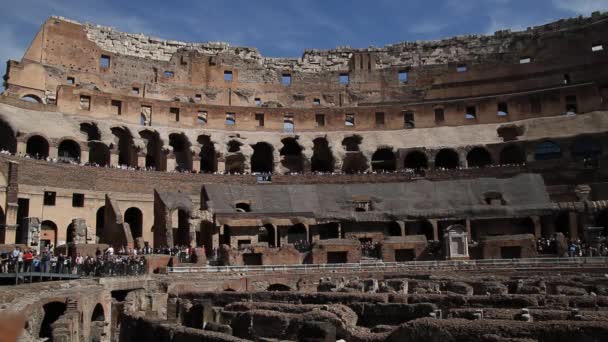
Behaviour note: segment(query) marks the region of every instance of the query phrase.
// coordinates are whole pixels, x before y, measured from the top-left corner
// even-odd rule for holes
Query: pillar
[[[49,148],[49,158],[56,159],[58,159],[58,148],[59,147],[50,145]]]
[[[27,150],[27,143],[22,141],[18,141],[17,143],[17,147],[16,154],[19,155],[25,155]]]
[[[201,168],[200,167],[200,157],[193,157],[192,160],[192,171],[194,171],[196,173],[200,173]]]
[[[432,224],[433,228],[433,239],[434,241],[438,241],[439,239],[438,222],[438,220],[436,219],[431,219],[428,221]]]
[[[398,224],[400,228],[401,236],[406,236],[405,226],[405,222],[403,221],[396,221],[396,224]]]
[[[176,167],[176,161],[175,156],[172,152],[171,154],[168,154],[166,160],[166,171],[169,172],[174,171]]]
[[[82,149],[84,150],[81,150],[80,159],[80,163],[85,163],[89,162],[89,152],[90,151]]]
[[[534,235],[536,238],[540,238],[542,234],[542,229],[541,220],[539,216],[533,216],[531,217],[530,217],[533,222],[534,226]]]
[[[119,154],[114,152],[111,152],[110,157],[110,164],[111,166],[115,166],[119,164]]]
[[[145,154],[138,154],[137,157],[137,166],[142,169],[146,167],[146,158]]]
[[[579,237],[579,231],[578,222],[579,224],[578,218],[578,214],[576,211],[572,211],[570,212],[569,213],[569,231],[570,237],[571,239],[575,239]]]
[[[471,222],[470,218],[466,218],[465,221],[465,225],[467,234],[467,238],[470,242],[471,240]]]

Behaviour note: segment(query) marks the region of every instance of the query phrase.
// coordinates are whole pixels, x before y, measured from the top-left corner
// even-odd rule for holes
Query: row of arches
[[[143,213],[139,208],[135,207],[131,207],[124,211],[123,217],[123,221],[129,225],[130,230],[133,240],[143,237]],[[105,211],[106,207],[102,206],[97,210],[96,215],[96,236],[101,239],[105,225]]]

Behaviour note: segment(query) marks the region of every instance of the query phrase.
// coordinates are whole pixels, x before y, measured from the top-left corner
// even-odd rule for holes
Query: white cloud
[[[552,0],[554,6],[559,9],[577,14],[588,15],[595,11],[604,11],[608,10],[608,0]]]

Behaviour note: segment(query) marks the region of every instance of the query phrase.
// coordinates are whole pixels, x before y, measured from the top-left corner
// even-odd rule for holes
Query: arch
[[[242,174],[244,173],[245,163],[245,158],[242,153],[237,153],[232,155],[226,156],[225,165],[225,171],[231,174]]]
[[[60,160],[71,162],[80,162],[81,149],[79,144],[73,140],[69,139],[65,139],[59,144],[58,149],[58,155]]]
[[[41,233],[40,231],[41,248],[50,247],[50,245],[57,246],[57,232],[58,234],[57,226],[54,222],[49,220],[41,221]]]
[[[368,159],[360,152],[350,152],[352,153],[347,153],[343,160],[342,171],[347,174],[354,174],[364,172],[368,170]]]
[[[43,103],[42,99],[38,96],[33,94],[27,94],[23,96],[22,95],[21,100],[28,102],[34,103],[38,103],[42,104]]]
[[[335,165],[335,161],[328,142],[326,138],[317,138],[313,140],[313,154],[311,158],[311,172],[333,172]]]
[[[46,159],[49,155],[49,144],[47,140],[43,137],[39,135],[34,135],[29,137],[26,144],[26,154],[37,158]]]
[[[360,151],[359,145],[361,144],[363,139],[360,135],[354,135],[346,137],[342,140],[342,144],[347,152],[356,152]]]
[[[428,161],[427,157],[423,152],[419,151],[413,151],[408,153],[404,161],[404,168],[407,169],[417,170],[417,171],[428,168]]]
[[[140,132],[140,136],[146,141],[146,149],[145,164],[147,168],[151,168],[160,171],[166,171],[166,157],[162,149],[163,143],[158,133],[154,131],[149,130],[145,130]]]
[[[96,223],[95,228],[96,226],[95,235],[97,236],[98,240],[98,241],[102,241],[102,237],[104,232],[105,224],[105,206],[102,206],[97,210],[96,215]]]
[[[376,151],[372,156],[372,170],[377,171],[396,171],[396,162],[395,153],[391,150],[393,149],[388,147],[384,147],[376,150]]]
[[[238,141],[234,140],[232,140],[227,143],[227,149],[229,153],[234,153],[239,152],[242,145],[242,143]]]
[[[235,208],[237,212],[251,212],[251,207],[250,203],[244,202],[239,202],[235,204]]]
[[[105,322],[105,315],[103,307],[99,302],[95,307],[92,313],[91,319],[90,342],[98,342],[102,341],[102,338],[104,334]]]
[[[201,144],[200,161],[200,168],[201,172],[212,173],[217,171],[217,157],[215,148],[214,144],[211,140],[210,136],[206,135],[200,135],[197,140]]]
[[[281,140],[283,146],[279,152],[282,157],[281,164],[290,172],[304,172],[304,157],[302,154],[302,147],[300,146],[295,138],[290,137]]]
[[[298,243],[301,242],[307,242],[308,238],[307,230],[305,226],[303,224],[299,223],[290,227],[287,232],[287,243],[292,244]]]
[[[142,212],[139,208],[135,207],[131,207],[126,210],[124,216],[124,222],[128,223],[130,227],[131,234],[134,241],[139,238],[143,237],[143,216]]]
[[[467,163],[468,167],[477,167],[481,168],[486,167],[492,164],[492,158],[489,152],[485,148],[481,147],[475,147],[468,152],[467,157]]]
[[[43,305],[44,314],[39,333],[39,338],[47,338],[47,341],[53,341],[52,330],[52,324],[56,321],[65,313],[67,306],[64,302],[51,302]]]
[[[103,307],[99,302],[94,308],[93,312],[92,310],[91,321],[105,321],[105,316]]]
[[[435,158],[435,168],[454,169],[458,167],[460,162],[459,157],[457,152],[451,149],[441,149],[437,154]]]
[[[582,137],[576,139],[571,146],[571,150],[573,159],[578,160],[584,160],[586,159],[595,160],[599,159],[602,154],[602,148],[600,144],[596,140],[589,137]]]
[[[80,131],[86,134],[87,136],[87,141],[101,141],[101,133],[98,127],[95,123],[85,122],[84,122],[80,124]]]
[[[257,173],[272,173],[274,168],[273,146],[268,143],[264,142],[259,142],[252,146],[253,152],[251,159],[251,171]]]
[[[127,128],[115,127],[111,129],[113,134],[118,140],[117,145],[118,145],[119,159],[118,161],[119,165],[125,165],[131,167],[135,167],[138,165],[137,160],[137,149],[134,144],[133,137]]]
[[[258,242],[267,242],[269,247],[276,247],[276,227],[271,224],[266,224],[262,227],[260,227],[258,234]]]
[[[16,153],[16,147],[17,145],[15,132],[10,125],[2,120],[0,120],[0,150],[6,150],[13,154]]]
[[[107,145],[101,142],[96,141],[92,141],[88,143],[89,149],[89,164],[96,165],[104,167],[110,164],[110,150]]]
[[[500,155],[500,164],[506,165],[507,164],[525,164],[526,158],[524,150],[520,146],[516,145],[508,145],[501,150]]]
[[[266,290],[267,291],[277,291],[281,292],[292,291],[291,287],[287,286],[288,285],[278,283],[274,283],[274,284],[269,285]]]
[[[556,143],[552,141],[545,141],[540,143],[536,146],[534,155],[535,159],[539,161],[546,160],[561,159],[562,155],[561,147]]]
[[[173,148],[173,154],[175,158],[176,166],[175,165],[176,170],[181,171],[192,171],[192,154],[190,148],[191,144],[187,137],[182,133],[173,133],[169,135],[169,143]]]

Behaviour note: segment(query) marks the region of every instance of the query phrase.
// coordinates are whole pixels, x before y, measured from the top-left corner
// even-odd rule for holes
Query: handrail
[[[586,264],[598,267],[608,267],[608,257],[578,257],[574,258],[535,258],[513,259],[491,259],[469,260],[443,260],[400,262],[386,262],[380,261],[373,263],[316,264],[251,265],[243,266],[181,266],[168,268],[168,273],[220,273],[239,272],[244,273],[290,271],[296,272],[301,271],[305,273],[324,271],[353,271],[399,269],[433,269],[461,267],[466,268],[505,268],[512,267],[521,268],[550,267],[579,267]]]

